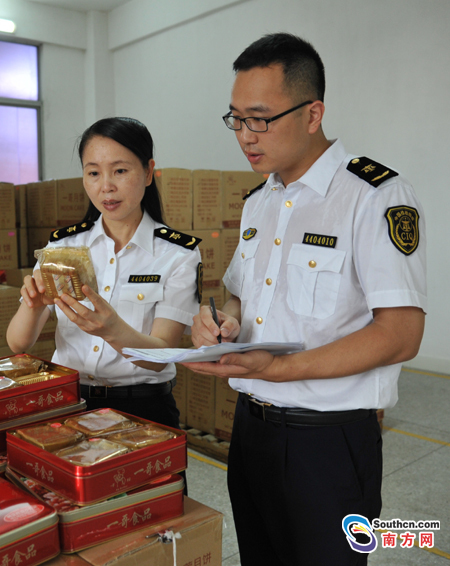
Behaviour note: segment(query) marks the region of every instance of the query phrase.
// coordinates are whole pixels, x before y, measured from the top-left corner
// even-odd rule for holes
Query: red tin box
[[[18,564],[29,566],[34,566],[57,556],[60,552],[58,529],[58,516],[53,509],[5,480],[0,478],[1,505],[0,510],[0,565],[5,566],[14,566]]]
[[[44,412],[57,407],[72,405],[80,402],[80,391],[79,372],[27,354],[21,354],[16,356],[9,356],[5,358],[0,358],[0,361],[7,358],[13,359],[26,357],[43,361],[47,364],[49,372],[63,372],[63,376],[43,382],[6,389],[0,391],[0,422],[23,417],[29,414]]]
[[[7,460],[6,455],[0,455],[0,476],[1,478],[4,474],[7,466]]]
[[[187,468],[187,436],[185,431],[174,429],[116,410],[115,412],[142,424],[154,424],[177,434],[175,438],[139,449],[89,466],[77,466],[20,438],[12,431],[7,431],[7,450],[9,467],[79,505],[86,505],[99,502],[118,494],[132,490],[160,477],[174,474]],[[62,422],[60,419],[47,422]]]
[[[21,418],[0,422],[0,456],[6,452],[7,445],[6,442],[6,434],[8,430],[42,422],[59,417],[72,415],[85,410],[86,408],[86,401],[82,399],[79,403],[65,407],[56,408],[42,413],[32,414]]]
[[[33,493],[41,500],[50,504],[58,512],[61,552],[66,553],[75,552],[152,525],[158,524],[170,519],[183,515],[183,496],[184,480],[180,475],[173,475],[157,480],[121,496],[92,505],[82,507],[70,506],[70,503],[38,485],[32,481],[21,478],[7,469],[7,477]]]

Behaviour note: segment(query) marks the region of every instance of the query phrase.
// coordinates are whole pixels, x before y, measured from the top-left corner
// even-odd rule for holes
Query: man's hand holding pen
[[[194,316],[194,323],[192,329],[192,340],[195,347],[197,348],[203,345],[207,346],[216,345],[220,334],[222,342],[234,342],[240,331],[240,326],[238,321],[234,318],[217,309],[217,324],[214,320],[210,306],[203,306],[200,310],[199,314]]]

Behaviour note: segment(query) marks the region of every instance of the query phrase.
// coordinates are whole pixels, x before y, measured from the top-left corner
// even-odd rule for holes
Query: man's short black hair
[[[258,67],[266,67],[276,64],[281,64],[284,70],[285,84],[290,93],[299,96],[311,97],[315,100],[324,100],[325,86],[325,73],[323,63],[318,53],[310,43],[292,34],[286,33],[275,33],[264,36],[247,47],[235,61],[233,65],[234,72],[245,71]]]

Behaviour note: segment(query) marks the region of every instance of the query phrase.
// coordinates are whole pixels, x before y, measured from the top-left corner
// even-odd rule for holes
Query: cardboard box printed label
[[[266,180],[265,176],[254,172],[230,171],[223,171],[221,175],[222,181],[222,224],[223,228],[239,228],[242,211],[245,202],[243,198],[248,192]]]
[[[171,227],[177,230],[188,230],[192,229],[192,207],[193,205],[191,171],[187,169],[173,168],[163,168],[155,171],[155,179],[163,204],[165,222]]]
[[[220,229],[222,226],[222,206],[221,183],[221,175],[220,171],[210,170],[192,170],[193,197],[193,229]]]
[[[223,271],[222,252],[221,242],[222,230],[195,230],[187,233],[202,239],[198,247],[201,254],[203,266],[203,285],[204,289],[212,287],[220,287],[222,284]]]
[[[14,185],[11,183],[6,183],[0,182],[0,230],[3,230],[16,227],[16,215],[15,196]]]
[[[14,269],[18,267],[18,233],[16,228],[12,228],[10,229],[0,230],[0,269]]]
[[[27,184],[27,218],[28,226],[32,227],[55,226],[64,226],[81,221],[87,211],[89,200],[85,192],[83,185],[82,178],[75,178],[71,179],[51,180]]]
[[[240,228],[234,229],[226,229],[222,231],[222,247],[223,273],[225,273],[232,259],[236,249],[239,243],[240,235]]]

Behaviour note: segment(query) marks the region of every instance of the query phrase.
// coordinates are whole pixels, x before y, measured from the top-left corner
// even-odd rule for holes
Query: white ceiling
[[[103,11],[108,11],[126,3],[131,0],[29,0],[27,1],[55,6],[80,11],[88,11],[92,10]]]

